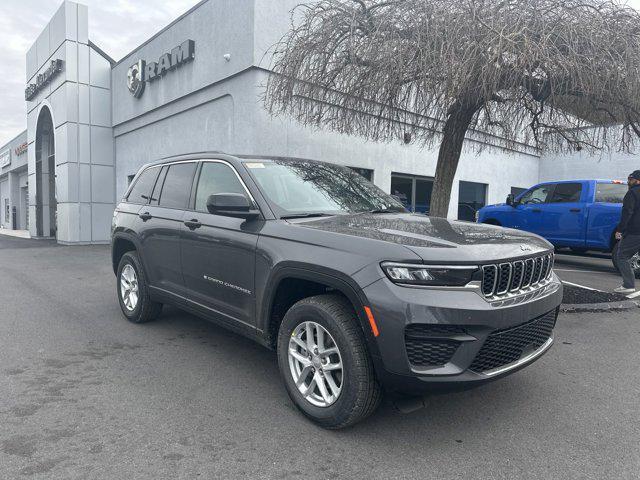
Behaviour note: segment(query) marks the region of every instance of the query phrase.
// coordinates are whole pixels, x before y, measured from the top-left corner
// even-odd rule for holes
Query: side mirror
[[[509,194],[506,199],[506,204],[513,207],[515,206],[515,201],[514,196],[513,194]]]
[[[254,219],[260,217],[260,212],[256,209],[252,209],[252,205],[247,197],[243,194],[231,193],[221,193],[208,196],[206,205],[208,212],[212,214],[247,219]]]

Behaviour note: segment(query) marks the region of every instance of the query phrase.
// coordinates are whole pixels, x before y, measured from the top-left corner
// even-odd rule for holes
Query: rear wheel
[[[152,301],[149,296],[148,285],[140,260],[136,252],[131,251],[124,254],[119,263],[117,271],[117,293],[122,312],[127,319],[133,323],[145,323],[153,320],[158,317],[162,308],[162,304]]]
[[[347,427],[369,416],[377,407],[381,398],[381,389],[375,377],[372,363],[366,347],[364,336],[352,307],[347,300],[338,295],[322,295],[304,299],[293,305],[286,314],[280,327],[278,339],[278,359],[281,376],[290,397],[300,411],[314,422],[325,428],[336,429]]]
[[[640,252],[634,255],[631,259],[631,263],[635,278],[640,279]],[[616,243],[612,250],[612,262],[615,269],[619,272],[617,257],[618,248],[620,243]]]

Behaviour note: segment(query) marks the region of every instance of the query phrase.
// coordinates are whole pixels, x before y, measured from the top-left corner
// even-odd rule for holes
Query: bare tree
[[[272,114],[290,114],[306,125],[326,126],[337,131],[383,141],[410,137],[426,146],[440,143],[430,213],[435,216],[447,216],[451,187],[468,130],[501,136],[508,146],[523,142],[554,151],[615,147],[629,152],[640,133],[640,13],[616,1],[586,0],[323,0],[304,3],[294,11],[292,28],[275,47],[273,71],[266,88],[265,105]]]

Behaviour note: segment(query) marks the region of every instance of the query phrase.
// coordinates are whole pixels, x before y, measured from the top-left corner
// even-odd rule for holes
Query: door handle
[[[201,227],[202,225],[197,219],[194,219],[190,220],[186,220],[183,222],[189,229],[194,230]]]
[[[139,218],[146,222],[148,220],[152,218],[152,216],[148,211],[146,212],[140,213],[138,214]]]
[[[571,212],[578,213],[582,210],[579,208],[571,208],[569,211]]]

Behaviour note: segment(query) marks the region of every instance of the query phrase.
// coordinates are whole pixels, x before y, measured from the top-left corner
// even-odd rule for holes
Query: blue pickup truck
[[[615,248],[615,228],[620,219],[623,198],[628,190],[626,183],[612,180],[568,180],[570,181],[548,182],[536,185],[517,196],[509,195],[505,204],[487,206],[479,210],[477,216],[477,222],[530,231],[545,238],[557,247],[568,247],[579,253],[589,250],[610,252]],[[634,268],[638,277],[640,273],[640,263],[636,255]]]

